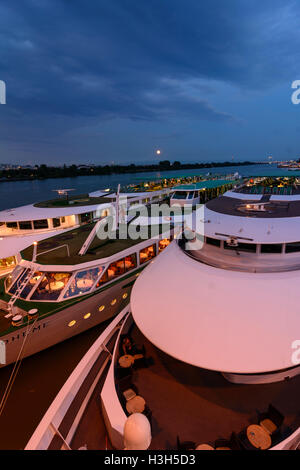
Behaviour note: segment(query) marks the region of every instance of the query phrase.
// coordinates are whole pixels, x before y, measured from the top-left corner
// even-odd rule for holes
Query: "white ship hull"
[[[42,316],[33,323],[27,329],[27,325],[1,337],[0,339],[6,343],[6,353],[5,364],[1,364],[0,368],[17,361],[25,337],[26,339],[24,347],[21,357],[27,357],[83,332],[117,315],[129,302],[130,294],[132,283],[136,278],[136,270],[131,276],[126,278],[103,289],[99,292],[56,313]],[[69,326],[70,322],[76,322],[73,326]],[[98,311],[101,306],[104,306],[104,310]],[[88,318],[83,318],[88,314]]]

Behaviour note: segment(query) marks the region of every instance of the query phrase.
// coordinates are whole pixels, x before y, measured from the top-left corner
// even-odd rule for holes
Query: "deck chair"
[[[275,408],[272,404],[269,404],[269,406],[267,412],[259,414],[259,418],[258,416],[260,426],[272,436],[279,432],[284,420],[284,417],[280,411]]]
[[[177,436],[177,450],[185,450],[183,451],[190,450],[195,450],[196,444],[195,442],[191,441],[185,441],[181,442],[179,438],[179,436]]]
[[[222,450],[223,448],[227,448],[231,450],[241,450],[241,446],[238,439],[236,434],[233,431],[230,438],[231,439],[217,439],[214,446],[216,450]]]

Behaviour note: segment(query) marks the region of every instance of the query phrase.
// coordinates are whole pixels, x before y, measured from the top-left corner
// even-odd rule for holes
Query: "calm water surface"
[[[81,194],[86,193],[105,188],[116,189],[118,185],[124,186],[133,183],[138,183],[142,181],[152,181],[156,179],[164,177],[168,178],[178,176],[206,175],[208,173],[222,175],[237,172],[244,176],[269,175],[283,175],[288,173],[291,176],[299,174],[300,177],[300,172],[288,172],[285,170],[279,169],[274,165],[252,165],[247,166],[193,170],[182,170],[158,172],[148,172],[132,174],[88,176],[83,176],[71,178],[65,178],[42,180],[0,183],[0,210],[17,207],[19,206],[49,199],[56,197],[57,195],[53,190],[61,188],[75,189],[74,193]]]
[[[21,366],[5,408],[0,420],[1,437],[0,442],[0,449],[23,449],[38,423],[56,395],[72,371],[85,353],[104,329],[105,325],[99,326],[24,360]],[[184,176],[205,174],[209,171],[213,174],[226,174],[237,171],[244,176],[267,175],[297,175],[297,172],[288,172],[269,165],[257,165],[253,166],[235,167],[196,170],[184,170],[156,173],[141,173],[130,175],[89,176],[83,177],[4,183],[0,183],[0,210],[11,208],[55,197],[53,189],[64,188],[75,188],[77,193],[85,193],[106,188],[115,189],[119,183],[125,185],[142,181],[154,180],[161,177]],[[0,369],[0,395],[1,399],[12,370],[12,366]]]

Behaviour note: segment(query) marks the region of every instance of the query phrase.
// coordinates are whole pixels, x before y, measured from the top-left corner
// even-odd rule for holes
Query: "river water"
[[[203,169],[199,170],[184,170],[153,172],[147,172],[132,174],[121,174],[86,176],[82,176],[71,178],[62,178],[41,180],[8,182],[0,182],[0,210],[8,209],[35,202],[51,199],[57,197],[57,193],[53,190],[62,188],[75,189],[74,194],[82,194],[105,188],[116,189],[118,185],[124,186],[132,183],[136,184],[142,181],[153,181],[159,178],[166,178],[184,176],[205,175],[209,172],[214,175],[216,174],[221,175],[238,172],[243,176],[274,175],[284,175],[288,173],[290,177],[298,172],[287,172],[286,170],[278,169],[275,165],[264,165],[234,166],[231,167]]]
[[[41,418],[72,371],[85,353],[103,330],[106,325],[99,326],[55,346],[23,360],[0,420],[1,437],[0,442],[0,449],[23,449]],[[210,173],[224,175],[238,171],[242,176],[274,175],[297,175],[297,172],[289,172],[279,169],[272,165],[253,165],[248,166],[193,170],[181,170],[166,172],[100,176],[87,176],[72,178],[0,183],[0,210],[11,208],[55,197],[54,189],[63,188],[74,188],[76,193],[85,193],[106,188],[115,189],[119,183],[123,186],[132,183],[154,180],[161,177],[190,176]],[[0,369],[0,401],[13,368],[13,365]]]

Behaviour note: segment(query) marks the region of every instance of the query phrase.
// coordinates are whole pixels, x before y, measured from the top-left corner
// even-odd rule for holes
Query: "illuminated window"
[[[16,260],[14,256],[13,256],[1,259],[0,260],[0,268],[11,268],[11,267],[16,265]]]
[[[156,256],[156,245],[154,244],[150,246],[145,248],[146,249],[141,250],[139,255],[140,257],[140,264],[142,264],[150,260],[154,257]]]
[[[112,306],[116,304],[117,300],[118,299],[113,299],[111,303]]]
[[[126,272],[127,272],[135,268],[137,264],[136,261],[136,256],[137,255],[133,254],[128,256],[110,264],[105,272],[98,282],[96,286],[97,287],[98,287],[106,282],[107,282],[118,277]]]
[[[84,315],[84,319],[86,319],[90,318],[91,314],[92,313],[86,313],[88,314]]]
[[[75,325],[76,323],[76,321],[75,320],[71,320],[73,321],[69,322],[68,326],[71,327]]]
[[[25,287],[24,287],[20,296],[25,299],[29,293],[30,293],[33,288],[40,280],[43,275],[43,273],[38,271],[36,272],[35,272],[33,276],[27,283]]]
[[[99,311],[102,312],[105,308],[105,306],[103,305],[99,307]]]
[[[59,296],[62,291],[66,286],[71,276],[71,273],[61,272],[45,272],[44,277],[31,297],[31,300],[41,300],[48,301],[48,300],[52,301],[57,300]]]
[[[160,252],[170,244],[171,240],[168,238],[166,238],[159,241],[159,252]]]
[[[65,294],[64,297],[67,298],[85,293],[90,291],[101,272],[103,268],[102,267],[94,268],[76,273],[75,277],[71,281],[70,285]]]

